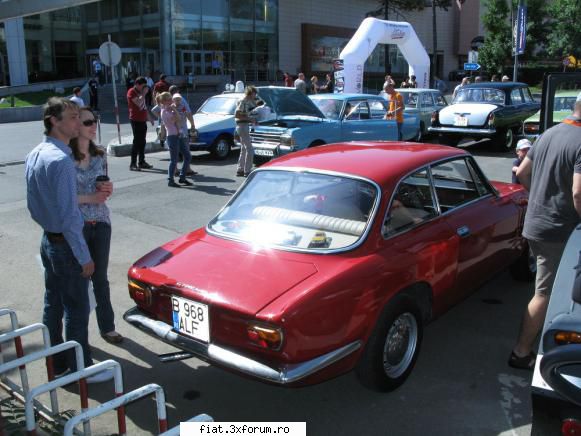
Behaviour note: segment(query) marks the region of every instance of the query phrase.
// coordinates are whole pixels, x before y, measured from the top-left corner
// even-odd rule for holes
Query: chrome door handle
[[[470,229],[466,226],[462,226],[457,229],[457,234],[462,238],[464,238],[470,235]]]

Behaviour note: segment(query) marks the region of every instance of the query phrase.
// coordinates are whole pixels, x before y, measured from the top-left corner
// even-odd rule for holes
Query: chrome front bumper
[[[494,128],[485,129],[483,128],[476,128],[454,127],[445,127],[442,126],[438,127],[429,127],[428,130],[431,133],[459,134],[467,136],[489,137],[497,134],[497,130]]]
[[[168,344],[189,352],[203,360],[243,373],[262,380],[282,385],[294,383],[331,365],[349,355],[361,347],[361,341],[355,341],[340,348],[311,360],[295,364],[286,364],[278,368],[273,368],[262,363],[214,344],[205,344],[186,337],[175,332],[171,326],[161,321],[152,320],[137,307],[133,307],[123,315],[124,320],[143,332]]]

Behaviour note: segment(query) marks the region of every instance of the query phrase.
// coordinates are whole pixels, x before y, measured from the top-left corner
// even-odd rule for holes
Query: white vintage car
[[[494,148],[500,151],[510,150],[515,145],[515,136],[521,133],[523,121],[535,113],[540,109],[540,104],[535,101],[527,85],[519,82],[488,82],[466,85],[459,89],[451,105],[445,107],[432,115],[432,126],[428,128],[429,133],[439,134],[440,143],[455,146],[464,138],[480,139],[487,138],[491,139]]]

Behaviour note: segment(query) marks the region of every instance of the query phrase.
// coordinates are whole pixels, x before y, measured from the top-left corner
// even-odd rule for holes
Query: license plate
[[[274,154],[273,150],[263,149],[255,149],[254,152],[256,155],[263,156],[273,157],[274,155]]]
[[[468,126],[468,118],[466,117],[460,116],[456,116],[454,120],[454,125],[457,126],[465,127]]]
[[[172,314],[174,330],[204,342],[208,343],[210,339],[209,330],[209,313],[207,305],[196,302],[172,295]]]

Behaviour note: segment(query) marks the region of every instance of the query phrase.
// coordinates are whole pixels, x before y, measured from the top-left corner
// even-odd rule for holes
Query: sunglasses
[[[86,120],[82,122],[83,125],[87,127],[89,127],[98,123],[98,121],[97,119],[93,119],[91,120]]]

